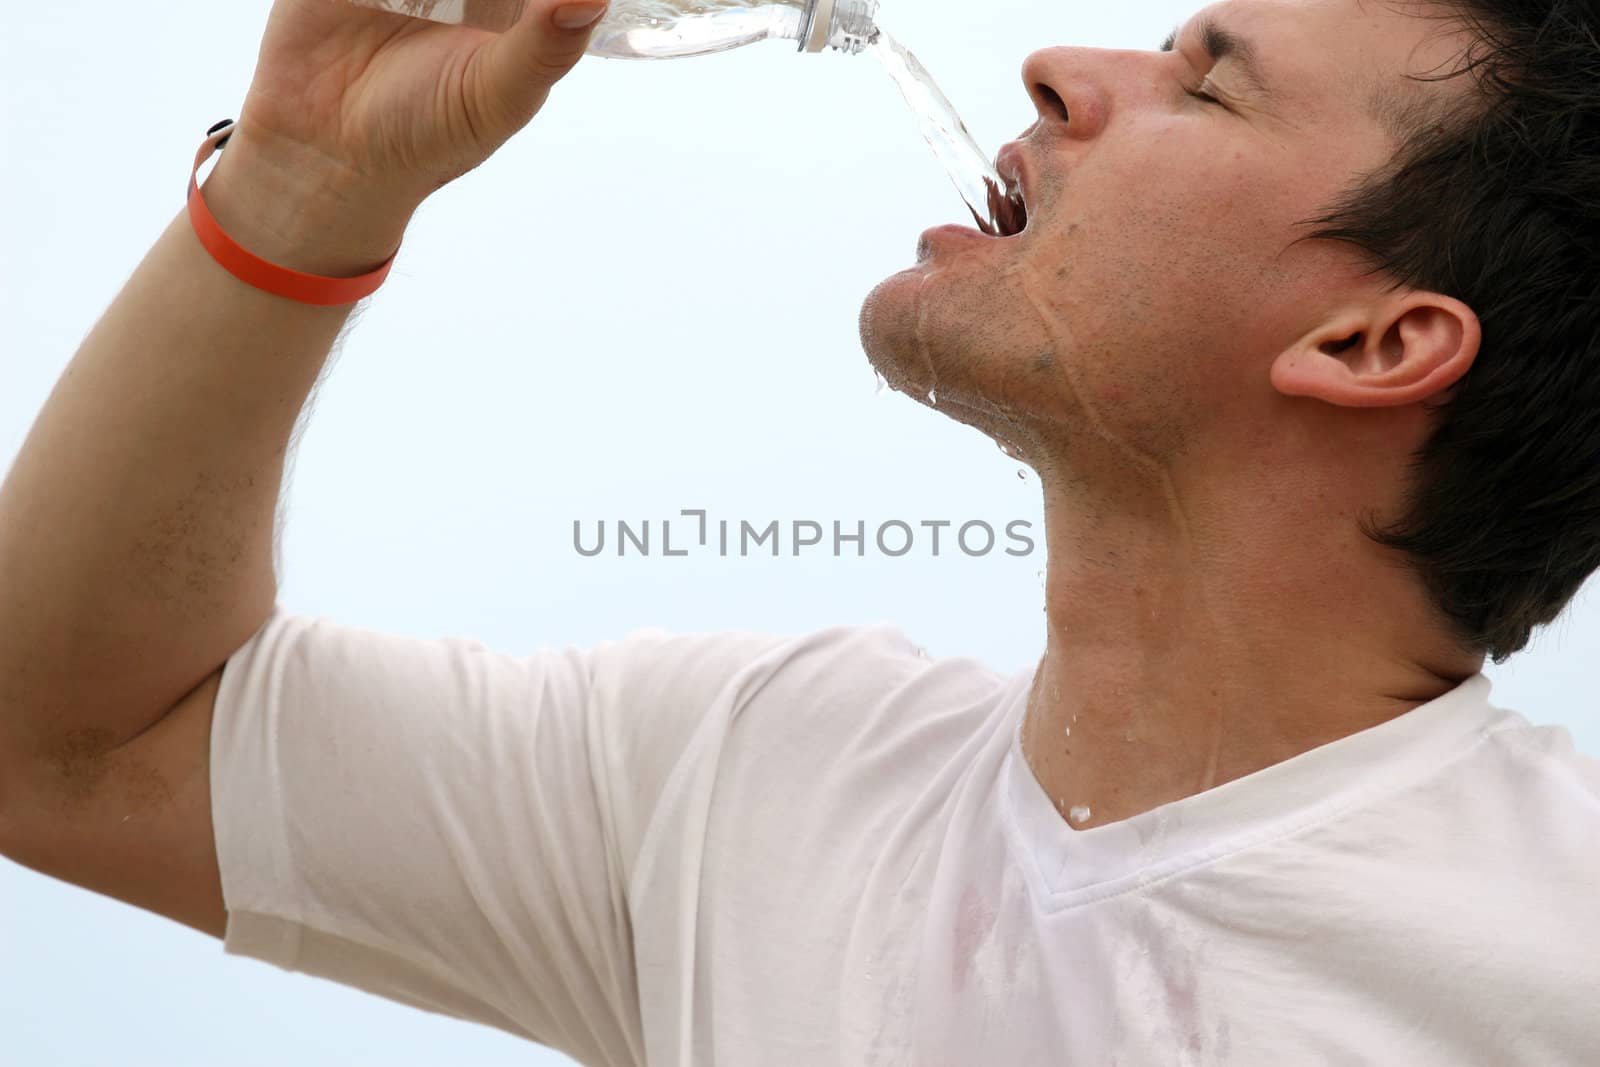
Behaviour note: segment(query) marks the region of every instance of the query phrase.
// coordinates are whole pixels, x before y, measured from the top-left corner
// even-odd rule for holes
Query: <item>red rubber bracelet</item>
[[[197,181],[199,168],[233,132],[233,123],[222,123],[214,127],[197,153],[188,188],[188,213],[197,237],[214,259],[236,277],[255,288],[302,303],[320,306],[337,306],[357,302],[377,290],[387,277],[399,250],[374,271],[354,278],[331,278],[301,272],[278,266],[256,256],[239,246],[223,232],[204,202]]]

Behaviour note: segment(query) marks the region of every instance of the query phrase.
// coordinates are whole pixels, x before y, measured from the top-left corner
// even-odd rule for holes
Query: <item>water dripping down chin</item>
[[[927,371],[927,388],[923,394],[929,406],[937,406],[937,395],[938,373],[928,345],[926,334],[928,323],[929,307],[924,294],[932,273],[921,277],[916,296],[916,340],[918,354]]]

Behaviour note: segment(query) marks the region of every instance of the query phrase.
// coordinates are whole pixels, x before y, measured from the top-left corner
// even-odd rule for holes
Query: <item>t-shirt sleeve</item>
[[[211,737],[213,815],[227,922],[225,949],[432,1011],[499,1027],[594,1065],[642,1064],[641,1028],[627,894],[634,861],[670,774],[706,712],[744,670],[786,639],[760,633],[672,634],[650,629],[586,649],[546,649],[521,657],[493,652],[471,638],[424,639],[381,634],[279,610],[225,666]]]

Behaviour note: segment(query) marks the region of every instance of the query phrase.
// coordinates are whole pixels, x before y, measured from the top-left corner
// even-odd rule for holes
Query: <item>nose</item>
[[[1059,47],[1035,51],[1025,60],[1022,73],[1026,89],[1040,116],[1040,127],[1049,129],[1057,135],[1078,139],[1091,139],[1104,127],[1109,103],[1104,81],[1095,75],[1106,53],[1096,49]]]

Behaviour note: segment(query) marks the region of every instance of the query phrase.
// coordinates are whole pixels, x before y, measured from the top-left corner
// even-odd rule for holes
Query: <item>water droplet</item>
[[[1091,811],[1089,807],[1085,805],[1075,805],[1069,811],[1069,819],[1072,823],[1081,825],[1089,820],[1091,816]]]
[[[887,391],[888,387],[887,379],[880,373],[876,373],[876,381],[875,396],[881,396]]]
[[[1027,476],[1027,472],[1025,468],[1021,468],[1019,467],[1017,471],[1017,475],[1020,480],[1026,480]]]
[[[1009,457],[1013,455],[1012,454],[1007,444],[1002,441],[996,441],[997,445],[1000,451],[1005,455]]]
[[[1071,726],[1067,726],[1064,731],[1064,736],[1070,737],[1072,732]]]
[[[937,405],[937,394],[935,388],[930,388],[927,394],[927,399],[929,404],[935,406]]]
[[[1125,742],[1132,742],[1134,739],[1134,734],[1131,728],[1126,730],[1123,738]]]

